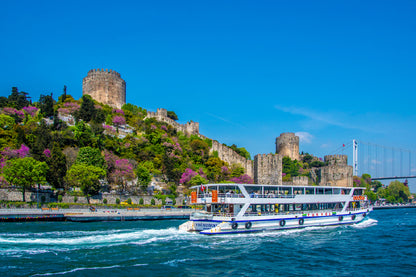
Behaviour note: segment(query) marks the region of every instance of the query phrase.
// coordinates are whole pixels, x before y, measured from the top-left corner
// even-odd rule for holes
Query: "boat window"
[[[326,188],[324,189],[325,193],[326,194],[332,194],[332,188]]]
[[[314,188],[305,188],[305,194],[314,194]]]
[[[252,198],[258,198],[260,194],[261,196],[262,191],[262,187],[260,186],[246,186],[245,188],[247,192],[250,196]]]
[[[353,195],[363,195],[363,190],[361,189],[355,189]]]
[[[292,192],[292,187],[283,187],[279,188],[279,194],[282,195],[290,195],[294,194]]]
[[[322,188],[316,188],[316,194],[324,194],[324,189]]]
[[[333,194],[340,194],[341,192],[342,191],[338,188],[333,188]]]
[[[304,189],[305,188],[298,188],[294,187],[294,192],[295,196],[297,194],[305,194]]]
[[[349,195],[349,194],[351,190],[352,189],[341,189],[341,194]]]

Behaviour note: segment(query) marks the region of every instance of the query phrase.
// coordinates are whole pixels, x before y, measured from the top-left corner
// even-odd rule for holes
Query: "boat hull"
[[[228,218],[228,220],[224,218],[200,219],[193,219],[181,225],[179,229],[189,231],[195,231],[207,235],[229,234],[283,230],[311,227],[332,226],[354,224],[361,222],[369,214],[370,209],[353,212],[343,213],[324,213],[300,214],[264,217],[254,216],[235,219]]]

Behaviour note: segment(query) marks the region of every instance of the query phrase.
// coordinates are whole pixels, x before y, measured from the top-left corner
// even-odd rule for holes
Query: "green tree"
[[[100,184],[99,180],[105,175],[105,171],[101,168],[96,166],[84,164],[74,164],[67,173],[66,177],[65,177],[68,182],[73,186],[80,187],[82,192],[87,198],[88,203],[90,203],[90,196],[98,194],[100,188]]]
[[[90,145],[91,145],[92,133],[91,128],[83,121],[78,121],[72,129],[74,133],[74,137],[77,142],[79,146],[84,147]]]
[[[12,87],[12,93],[9,95],[8,100],[8,104],[19,110],[26,106],[28,106],[30,105],[30,101],[26,98],[28,98],[28,93],[24,92],[19,92],[17,87]]]
[[[392,181],[387,188],[390,196],[395,197],[393,198],[397,201],[395,202],[407,202],[409,198],[411,195],[408,187],[407,187],[402,183],[401,182],[396,180],[397,181]]]
[[[4,114],[0,114],[0,128],[5,129],[12,129],[14,124],[15,124],[15,121],[13,117]]]
[[[94,148],[87,146],[89,147],[84,147],[79,150],[75,164],[80,164],[93,165],[104,169],[105,167],[105,160],[101,153],[101,152],[98,148]]]
[[[146,190],[148,186],[152,179],[152,176],[148,168],[143,164],[139,164],[136,169],[135,171],[137,178],[138,182],[140,186],[143,190]]]
[[[67,170],[66,161],[66,157],[61,150],[58,144],[54,143],[51,153],[51,157],[46,160],[49,166],[49,170],[48,172],[47,179],[48,183],[52,185],[55,188],[64,188],[64,178],[66,175]]]
[[[94,116],[96,112],[95,105],[94,107],[94,102],[91,96],[89,95],[83,95],[82,100],[81,106],[78,112],[76,117],[85,121],[86,122],[87,122],[91,121]]]
[[[35,158],[39,160],[45,161],[47,159],[46,158],[43,153],[45,149],[49,148],[50,145],[52,140],[51,137],[51,132],[43,119],[40,123],[39,125],[34,132],[35,140],[31,148],[32,149],[32,153]]]
[[[46,176],[48,169],[48,165],[44,162],[40,162],[31,157],[27,157],[23,158],[18,158],[7,161],[5,166],[3,169],[4,177],[11,185],[15,185],[21,188],[23,198],[23,202],[25,202],[25,191],[29,188],[36,184],[40,185],[46,182]]]
[[[207,184],[208,182],[208,180],[207,180],[203,177],[199,175],[197,175],[193,177],[192,178],[189,182],[190,185],[193,186],[204,184]]]
[[[54,115],[54,101],[52,97],[52,93],[51,95],[40,95],[39,101],[38,103],[38,107],[45,118],[46,117],[50,117]]]
[[[292,177],[300,175],[299,174],[299,170],[301,167],[298,161],[296,160],[291,160],[289,157],[285,156],[282,160],[282,173],[284,173],[288,175],[290,174]]]
[[[167,111],[167,117],[175,121],[179,120],[178,119],[178,117],[174,111]]]

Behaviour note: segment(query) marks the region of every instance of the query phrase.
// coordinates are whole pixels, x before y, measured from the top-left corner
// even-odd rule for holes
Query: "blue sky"
[[[28,93],[37,101],[40,94],[53,92],[56,99],[66,84],[69,93],[77,99],[82,96],[82,80],[91,68],[106,68],[116,70],[127,83],[127,102],[154,111],[159,107],[175,111],[182,123],[191,120],[199,122],[201,133],[220,142],[245,148],[252,154],[275,152],[274,140],[281,132],[295,132],[301,135],[300,150],[322,157],[354,139],[416,151],[416,114],[414,110],[416,85],[416,1],[278,1],[265,1],[0,1],[0,60],[1,70],[0,87],[1,95],[10,95],[12,85]],[[351,150],[344,150],[348,154],[352,160]],[[413,166],[416,174],[416,155]]]

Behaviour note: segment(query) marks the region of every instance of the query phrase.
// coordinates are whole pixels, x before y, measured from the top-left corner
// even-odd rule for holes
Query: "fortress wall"
[[[257,184],[263,184],[282,185],[282,156],[278,154],[259,154],[254,157],[254,182]]]
[[[342,186],[353,187],[353,167],[348,165],[347,160],[347,155],[328,155],[324,158],[328,165],[320,168],[313,168],[311,171],[311,177],[313,181],[318,185],[329,186]]]
[[[245,173],[251,177],[253,178],[253,161],[247,159],[241,156],[236,152],[230,148],[222,144],[217,141],[213,140],[212,143],[212,147],[210,151],[211,153],[215,151],[219,152],[218,153],[218,157],[222,160],[226,162],[231,165],[234,164],[239,164],[245,169]]]

